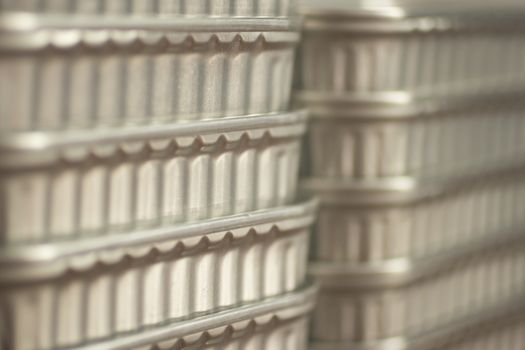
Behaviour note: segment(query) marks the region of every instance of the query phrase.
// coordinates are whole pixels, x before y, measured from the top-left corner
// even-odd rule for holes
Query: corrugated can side
[[[170,30],[171,21],[159,24],[163,29],[136,27],[109,29],[104,27],[88,29],[67,28],[60,30],[43,28],[12,38],[0,38],[0,43],[9,46],[0,55],[0,75],[5,78],[0,81],[0,132],[76,130],[141,125],[163,124],[175,122],[284,111],[289,107],[295,44],[300,34],[291,30],[273,30],[271,25],[251,28],[249,22],[240,29],[227,30],[223,28],[199,29],[188,33],[186,27]],[[35,47],[25,50],[16,45],[26,45]],[[192,28],[191,20],[187,25]]]
[[[443,253],[455,248],[464,247],[482,242],[489,242],[520,234],[525,224],[524,218],[522,214],[525,210],[525,183],[523,172],[517,172],[477,181],[472,181],[459,188],[450,189],[441,195],[407,203],[376,205],[334,204],[326,203],[321,206],[313,240],[312,253],[313,260],[327,262],[346,262],[356,264],[376,263],[401,258],[412,260]],[[341,189],[341,199],[346,195]]]
[[[27,12],[39,14],[88,15],[109,16],[215,16],[228,17],[232,16],[255,17],[280,17],[292,15],[296,5],[296,0],[239,0],[235,1],[225,0],[118,0],[37,0],[1,0],[0,5],[0,12]]]
[[[410,349],[417,350],[433,350],[437,349],[454,350],[504,349],[513,350],[521,350],[525,344],[525,326],[523,310],[523,304],[509,305],[505,308],[482,314],[461,321],[457,323],[450,324],[445,327],[435,329],[423,335],[415,337],[405,336],[386,339],[378,342],[367,343],[317,342],[311,345],[310,350],[338,350],[347,347],[366,350],[387,350],[391,349],[406,350]]]
[[[512,27],[507,30],[499,30],[441,31],[428,21],[438,23],[439,19],[425,18],[415,24],[415,28],[403,33],[354,32],[342,30],[320,30],[309,28],[307,17],[303,42],[300,49],[301,89],[338,93],[382,91],[422,91],[430,94],[489,91],[510,86],[521,85],[524,81],[525,30]],[[419,24],[427,28],[417,28]],[[330,25],[328,19],[325,24]]]
[[[522,136],[525,131],[525,120],[522,115],[522,107],[510,107],[467,110],[452,113],[442,112],[426,116],[409,118],[354,118],[351,115],[331,118],[331,114],[321,115],[314,114],[310,124],[309,137],[309,174],[314,177],[334,179],[379,179],[400,176],[412,176],[419,177],[456,175],[462,173],[485,171],[512,164],[525,154],[525,142]]]
[[[393,288],[370,290],[330,289],[322,290],[313,319],[312,338],[321,341],[343,341],[365,343],[401,336],[411,337],[446,325],[451,322],[469,317],[490,308],[496,308],[507,303],[522,301],[525,290],[525,251],[522,243],[475,256],[458,263],[454,267],[423,278],[407,285]]]
[[[137,240],[136,233],[123,235],[121,244],[110,244],[101,240],[93,245],[102,244],[95,250],[91,249],[84,253],[65,253],[60,257],[45,262],[20,266],[19,272],[9,277],[3,276],[1,295],[3,324],[7,325],[2,336],[12,348],[29,349],[57,348],[84,345],[128,335],[161,327],[185,322],[189,319],[294,291],[305,284],[308,242],[308,226],[314,220],[311,205],[293,209],[301,212],[279,220],[261,219],[261,213],[254,213],[252,217],[241,217],[235,222],[229,222],[224,229],[211,230],[213,223],[205,222],[187,230],[192,233],[185,238],[177,238],[176,230],[161,240],[149,238],[146,231],[138,240],[152,240],[148,243],[130,244]],[[215,224],[226,223],[225,219],[216,219]],[[55,270],[51,269],[57,262],[61,265]],[[273,213],[278,213],[280,209],[273,209]],[[184,341],[191,343],[191,337]]]
[[[300,112],[262,117],[242,117],[220,121],[209,121],[192,124],[129,129],[114,132],[109,129],[98,133],[55,134],[46,136],[36,133],[3,138],[5,142],[0,163],[0,182],[2,203],[0,224],[4,244],[28,242],[46,242],[107,234],[145,227],[152,227],[216,217],[287,204],[295,198],[300,150],[300,138],[305,128],[305,114]]]
[[[303,350],[307,349],[308,339],[308,317],[303,317],[287,323],[276,325],[250,335],[245,336],[241,339],[235,340],[225,344],[212,345],[205,348],[212,350],[272,350],[276,349],[297,350]]]

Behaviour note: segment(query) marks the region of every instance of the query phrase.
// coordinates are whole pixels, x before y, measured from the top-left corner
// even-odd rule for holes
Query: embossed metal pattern
[[[355,203],[333,203],[328,199],[323,202],[316,225],[316,234],[313,238],[312,256],[318,261],[346,262],[354,264],[380,263],[381,261],[398,258],[417,259],[445,252],[456,247],[471,245],[485,240],[490,241],[512,235],[520,234],[525,222],[522,214],[525,210],[525,184],[523,172],[509,172],[475,181],[466,181],[460,186],[445,187],[440,195],[425,198],[406,203],[395,203],[371,205],[359,205]],[[351,192],[345,193],[342,189],[337,191],[342,199],[353,197]],[[316,191],[323,198],[323,190]]]
[[[305,115],[301,112],[293,113],[254,117],[244,117],[163,127],[137,128],[114,132],[110,130],[72,134],[24,134],[4,138],[0,161],[1,172],[0,181],[2,204],[2,234],[5,244],[28,242],[46,242],[100,235],[221,216],[287,204],[295,199],[301,136],[305,129]]]
[[[328,91],[338,94],[350,92],[405,91],[453,94],[463,92],[475,93],[486,90],[493,91],[511,86],[523,85],[524,79],[523,56],[525,52],[525,28],[517,22],[512,23],[507,27],[503,25],[457,33],[439,30],[439,25],[428,25],[427,21],[433,22],[432,19],[417,20],[402,33],[387,30],[379,23],[376,27],[372,24],[359,34],[345,31],[344,26],[360,25],[361,21],[344,20],[336,21],[329,19],[317,20],[320,26],[310,26],[306,17],[304,39],[301,44],[299,64],[301,75],[301,89],[315,91]],[[340,27],[335,26],[331,31],[323,30],[323,25],[329,26],[335,23],[341,23]],[[501,26],[508,29],[501,32]],[[440,23],[439,19],[434,22]]]
[[[292,15],[295,9],[296,0],[163,0],[46,0],[1,0],[0,5],[0,12],[27,12],[39,14],[68,15],[118,16],[210,16],[231,17],[235,16],[250,17],[284,17]]]
[[[308,242],[308,226],[312,223],[314,214],[313,207],[303,205],[292,209],[278,208],[254,214],[189,224],[184,235],[184,226],[173,227],[173,232],[167,231],[159,237],[148,237],[149,232],[123,233],[120,245],[103,237],[98,239],[99,247],[91,250],[95,243],[81,240],[68,251],[67,247],[60,252],[61,244],[25,247],[9,261],[9,252],[2,254],[3,265],[15,267],[15,273],[10,276],[6,268],[1,279],[0,297],[4,308],[2,323],[9,325],[10,333],[4,336],[14,348],[48,348],[81,345],[176,322],[190,318],[297,290],[305,283]],[[23,261],[31,258],[31,251],[42,253],[42,261],[34,264]],[[86,246],[86,252],[77,251],[82,245]],[[46,249],[57,254],[45,256]],[[304,300],[299,307],[310,308]],[[142,334],[135,334],[135,339],[143,339]],[[18,269],[15,261],[21,261]],[[210,233],[210,227],[217,227]],[[209,325],[203,331],[213,328]]]
[[[376,342],[361,343],[343,342],[315,342],[310,346],[310,350],[337,350],[350,347],[357,350],[433,350],[437,349],[456,350],[501,349],[517,350],[522,348],[525,343],[524,329],[525,324],[523,314],[525,305],[521,303],[510,303],[510,304],[480,313],[472,317],[468,317],[459,321],[451,322],[445,327],[438,328],[419,336],[399,336],[386,339]]]
[[[310,124],[309,139],[309,174],[314,177],[329,179],[379,179],[400,176],[428,177],[433,176],[448,176],[472,171],[476,172],[499,168],[522,158],[525,153],[525,142],[522,136],[525,131],[525,120],[522,115],[522,107],[488,108],[482,111],[478,110],[453,113],[439,113],[431,117],[393,120],[373,120],[345,118],[332,119],[314,115]]]
[[[96,30],[86,33],[67,30],[42,35],[28,34],[37,46],[49,47],[37,56],[32,52],[0,55],[0,73],[4,78],[0,83],[0,132],[76,130],[142,125],[165,124],[174,122],[283,111],[288,110],[291,85],[294,46],[299,34],[293,32],[235,31],[231,32],[175,33],[154,32],[150,34],[132,28],[126,31],[112,31]],[[5,41],[23,46],[24,40],[16,38]],[[59,52],[69,47],[68,52]]]
[[[488,309],[501,307],[509,303],[522,301],[522,297],[525,290],[524,256],[523,244],[516,244],[468,258],[449,269],[426,277],[402,287],[387,289],[376,289],[372,291],[358,291],[330,289],[322,290],[314,316],[313,337],[321,341],[337,341],[370,342],[402,335],[411,336],[442,327],[455,320],[475,315]]]

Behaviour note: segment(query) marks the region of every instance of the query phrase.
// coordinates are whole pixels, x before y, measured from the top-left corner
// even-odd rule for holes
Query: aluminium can
[[[525,178],[523,166],[518,164],[513,168],[473,176],[450,178],[446,181],[406,179],[398,178],[383,182],[383,187],[375,186],[365,187],[358,183],[354,185],[343,182],[331,182],[319,179],[305,180],[303,187],[306,191],[318,195],[322,202],[314,236],[311,255],[315,261],[345,263],[360,266],[366,266],[399,259],[421,259],[445,252],[485,244],[490,245],[497,241],[523,235],[525,204]]]
[[[374,97],[370,95],[353,98],[337,97],[305,92],[297,94],[299,102],[309,108],[312,115],[307,146],[309,161],[306,171],[309,176],[330,179],[342,179],[371,180],[405,176],[426,177],[457,175],[461,173],[476,173],[513,164],[525,155],[525,120],[523,116],[523,98],[521,92],[500,92],[496,94],[467,95],[455,98],[440,96],[428,98],[415,94],[384,94]]]
[[[250,18],[212,19],[187,18],[178,20],[167,18],[125,18],[107,23],[82,17],[71,22],[67,18],[15,18],[0,23],[0,74],[3,78],[0,82],[0,133],[118,128],[131,125],[154,125],[231,116],[288,111],[295,47],[299,37],[297,24],[292,20],[277,18],[263,20]]]
[[[199,342],[204,331],[213,336],[231,331],[220,319],[236,308],[228,322],[250,325],[248,317],[258,317],[258,302],[289,293],[295,293],[305,284],[309,227],[314,221],[316,202],[307,202],[302,204],[265,210],[151,230],[129,232],[109,237],[91,237],[78,241],[5,247],[0,250],[0,304],[2,308],[2,343],[13,349],[39,349],[87,346],[99,349],[99,343],[110,342],[104,348],[129,348],[150,345],[166,340],[175,345],[181,338],[184,343]],[[272,311],[286,318],[287,296],[282,301],[279,297],[270,301]],[[296,306],[301,309],[310,309],[312,301],[303,295]],[[211,320],[207,317],[200,323],[198,316],[211,314]],[[255,309],[240,307],[245,304],[254,305]],[[262,317],[267,322],[273,319],[271,315]],[[219,321],[212,315],[217,312]]]
[[[40,15],[89,16],[106,16],[110,17],[119,16],[135,17],[139,16],[158,17],[165,17],[170,16],[179,17],[183,16],[226,17],[286,17],[293,15],[296,5],[294,0],[240,0],[236,1],[214,0],[105,0],[0,0],[0,12],[4,14],[9,13],[31,13]]]
[[[497,247],[491,247],[449,261],[445,258],[438,269],[431,269],[401,283],[392,283],[386,280],[372,288],[349,288],[345,285],[352,275],[339,275],[339,285],[332,283],[325,285],[324,275],[316,275],[322,287],[317,306],[313,316],[312,338],[320,342],[343,342],[372,344],[398,337],[416,337],[448,325],[494,310],[517,308],[522,305],[525,292],[525,240],[522,236],[521,240]],[[399,269],[418,269],[417,263],[406,266],[393,266]]]
[[[210,218],[292,203],[296,192],[301,136],[305,130],[306,115],[304,111],[262,116],[249,116],[170,125],[84,131],[48,133],[31,132],[8,135],[2,138],[0,143],[1,233],[3,245],[70,240]]]
[[[524,84],[525,27],[523,23],[525,8],[519,1],[485,2],[482,6],[478,3],[435,1],[422,5],[415,1],[408,2],[364,1],[316,1],[303,1],[299,10],[305,15],[304,26],[304,37],[300,51],[301,88],[306,90],[332,92],[338,94],[349,92],[393,91],[415,91],[428,93],[493,91],[505,87]]]

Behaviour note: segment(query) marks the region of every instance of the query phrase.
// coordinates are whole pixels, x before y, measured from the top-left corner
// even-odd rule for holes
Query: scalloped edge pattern
[[[518,300],[525,290],[525,256],[523,246],[515,246],[511,245],[496,251],[492,251],[459,263],[448,270],[428,277],[402,288],[382,289],[375,292],[365,291],[364,293],[332,290],[322,290],[314,316],[313,339],[325,341],[348,341],[357,342],[372,341],[402,336],[407,334],[418,335],[459,319],[470,316],[487,309],[489,305],[496,307],[506,303]],[[432,303],[439,296],[441,303]]]
[[[292,113],[288,122],[279,115],[268,117],[254,117],[204,122],[193,125],[166,127],[164,131],[130,133],[123,131],[120,138],[112,136],[111,129],[101,136],[83,139],[80,135],[69,135],[75,140],[31,138],[35,144],[21,142],[24,152],[10,152],[2,157],[1,163],[7,168],[8,159],[12,160],[11,170],[3,172],[1,180],[5,219],[2,223],[5,245],[56,241],[158,227],[284,205],[292,202],[296,194],[300,149],[300,136],[306,127],[304,117]],[[185,148],[174,148],[173,138]],[[223,133],[229,127],[236,131]],[[68,158],[73,153],[76,158]],[[74,150],[78,146],[81,152]]]
[[[248,309],[242,313],[245,315],[240,321],[228,322],[220,322],[221,316],[228,316],[229,311],[223,312],[222,315],[213,315],[207,317],[213,321],[213,317],[219,321],[215,323],[224,323],[219,326],[207,326],[208,329],[174,339],[163,341],[148,341],[139,335],[130,340],[123,339],[123,344],[117,340],[115,343],[126,347],[133,346],[134,343],[147,343],[146,348],[153,348],[156,346],[162,349],[176,349],[183,348],[188,345],[195,346],[204,346],[212,342],[217,342],[220,338],[220,344],[227,343],[228,340],[235,339],[238,332],[245,335],[256,331],[259,327],[279,325],[284,322],[303,318],[309,313],[314,306],[314,299],[317,291],[315,287],[310,286],[301,290],[290,293],[286,296],[273,298],[273,300],[269,300],[268,305],[275,301],[275,308],[267,307],[271,311],[263,312],[249,312]],[[94,350],[101,346],[113,347],[111,342],[82,347],[74,348],[80,350]],[[189,323],[199,323],[199,319],[189,320]],[[259,305],[253,304],[253,308],[255,311]],[[265,301],[258,303],[262,306]],[[191,333],[191,331],[186,331],[186,333]],[[286,298],[290,301],[285,302]],[[301,347],[296,350],[302,350]],[[234,309],[232,315],[236,310]],[[242,317],[235,317],[238,319]]]
[[[200,45],[236,44],[237,45],[259,43],[296,45],[300,39],[300,34],[294,21],[275,19],[262,20],[250,19],[216,19],[205,21],[195,19],[174,21],[161,19],[145,20],[133,20],[97,21],[77,19],[72,24],[68,21],[44,22],[39,17],[20,15],[18,16],[8,16],[0,22],[0,51],[11,52],[29,52],[46,50],[100,49],[104,48],[115,49],[135,48],[139,50],[170,47],[177,48],[190,52]],[[27,22],[29,26],[24,27]]]
[[[123,16],[175,16],[179,17],[190,16],[236,17],[240,16],[247,17],[287,17],[293,15],[296,8],[296,0],[260,0],[238,1],[237,2],[218,0],[213,1],[199,0],[136,0],[132,1],[120,0],[88,1],[84,0],[42,1],[33,0],[27,1],[17,1],[1,0],[0,5],[3,12],[15,12],[33,13],[40,16],[49,14],[69,16],[90,15],[101,17],[118,15]]]
[[[379,262],[390,259],[405,258],[410,260],[432,256],[460,246],[467,246],[472,243],[495,239],[501,236],[520,233],[516,230],[524,225],[524,218],[519,215],[525,210],[525,180],[522,173],[511,174],[507,176],[500,175],[486,180],[474,181],[435,198],[428,198],[411,203],[384,207],[357,207],[353,205],[333,206],[329,204],[321,207],[316,225],[312,255],[317,260],[360,264],[370,262]]]
[[[209,120],[186,123],[163,125],[155,125],[117,129],[102,129],[90,131],[42,133],[38,132],[26,132],[3,135],[0,145],[0,168],[7,168],[11,166],[16,169],[23,168],[25,156],[28,166],[59,162],[74,163],[87,162],[94,159],[103,160],[125,156],[133,156],[149,153],[168,153],[173,156],[181,154],[189,156],[204,152],[209,153],[240,143],[249,144],[255,142],[273,141],[301,137],[306,131],[307,114],[304,109],[295,112],[255,116],[235,117],[219,120]]]
[[[28,279],[32,281],[51,278],[72,273],[84,273],[103,265],[107,267],[145,258],[151,259],[158,256],[167,255],[185,256],[199,254],[216,249],[239,240],[257,241],[260,237],[270,235],[274,237],[283,235],[287,232],[306,228],[313,224],[317,209],[317,201],[313,200],[298,205],[268,209],[249,213],[174,226],[163,227],[156,229],[123,233],[112,236],[86,237],[80,240],[47,244],[6,247],[0,250],[0,264],[6,267],[0,270],[0,282],[12,281],[19,282]]]

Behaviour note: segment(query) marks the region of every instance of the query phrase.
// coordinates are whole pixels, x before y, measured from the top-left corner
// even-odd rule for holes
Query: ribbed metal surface
[[[307,28],[301,47],[301,62],[303,89],[317,91],[329,91],[334,93],[384,91],[416,91],[429,94],[463,92],[477,93],[481,91],[522,85],[524,81],[525,32],[486,33],[486,31],[462,33],[419,32],[416,28],[412,33],[394,34],[374,34],[363,36],[354,36],[343,33],[309,31]]]
[[[404,335],[421,334],[459,319],[482,312],[486,308],[495,307],[514,301],[521,301],[525,290],[524,269],[525,259],[523,243],[492,251],[465,260],[450,269],[427,277],[403,287],[390,289],[379,289],[374,291],[324,290],[321,295],[314,316],[313,337],[321,341],[340,341],[369,342]]]
[[[295,105],[309,107],[312,115],[305,150],[303,192],[320,196],[320,214],[313,239],[309,274],[321,284],[319,301],[313,316],[311,350],[355,350],[513,349],[522,346],[511,319],[515,313],[523,314],[524,281],[523,216],[525,197],[523,182],[524,128],[522,99],[525,71],[523,64],[525,29],[523,4],[513,0],[494,3],[482,1],[376,1],[302,0],[298,11],[305,15],[303,40],[300,46],[296,82]]]
[[[293,114],[232,120],[218,126],[212,122],[188,125],[182,135],[176,137],[177,127],[171,134],[158,127],[150,132],[146,129],[124,132],[118,137],[104,134],[97,138],[94,133],[88,134],[92,139],[84,144],[78,144],[76,138],[69,140],[58,136],[40,150],[31,151],[31,141],[38,145],[41,139],[37,134],[20,139],[5,139],[4,153],[0,163],[4,169],[1,176],[3,224],[2,234],[5,243],[40,242],[77,238],[143,227],[149,227],[233,214],[290,203],[295,197],[299,157],[300,137],[305,128],[303,116]],[[21,151],[10,149],[18,141]],[[210,124],[208,132],[200,130]]]
[[[0,11],[7,12],[31,12],[41,14],[60,14],[105,15],[109,16],[122,15],[135,16],[139,15],[150,16],[166,16],[170,15],[185,16],[242,16],[253,17],[262,16],[273,17],[290,16],[295,8],[295,0],[157,0],[21,0],[1,0],[0,5]]]
[[[355,263],[371,263],[398,258],[416,259],[434,255],[461,246],[467,246],[481,241],[502,238],[506,235],[519,235],[525,222],[522,214],[525,210],[525,185],[522,172],[483,180],[463,186],[459,189],[450,189],[440,196],[421,200],[406,204],[395,204],[372,206],[360,206],[353,204],[332,204],[328,202],[321,207],[315,235],[312,253],[314,260]]]
[[[300,25],[293,0],[0,0],[0,139],[0,348],[13,350],[78,349],[200,349],[303,350],[307,348],[308,320],[318,289],[306,279],[310,226],[314,223],[317,201],[298,202],[296,198],[301,139],[306,130],[306,110],[289,110],[295,47],[300,39]]]
[[[313,116],[309,133],[310,175],[315,177],[331,179],[376,179],[400,176],[438,176],[454,175],[471,171],[477,172],[500,167],[511,164],[525,155],[525,143],[522,136],[525,132],[525,120],[522,115],[522,107],[490,108],[479,110],[450,113],[440,113],[424,118],[410,118],[394,120],[357,120],[350,118],[329,118],[330,114]]]
[[[0,73],[4,78],[0,84],[0,127],[2,132],[83,129],[132,125],[145,125],[270,112],[285,111],[288,107],[291,85],[294,41],[299,37],[292,33],[280,37],[279,33],[265,32],[195,33],[165,36],[161,31],[153,35],[153,42],[146,40],[144,44],[134,45],[137,40],[127,39],[137,31],[131,30],[119,36],[132,48],[117,49],[111,41],[94,51],[85,48],[86,44],[71,52],[62,53],[51,49],[36,55],[32,53],[7,54],[0,57]],[[100,32],[94,32],[91,36],[95,43],[99,46]],[[80,33],[79,37],[86,41],[90,36]]]
[[[46,253],[46,246],[29,246],[10,251],[4,250],[3,259],[13,256],[11,261],[4,261],[6,269],[13,269],[0,277],[4,322],[9,325],[6,337],[13,348],[50,348],[76,345],[138,331],[150,326],[164,324],[170,320],[184,319],[224,308],[255,301],[293,291],[304,284],[308,243],[308,226],[313,220],[313,206],[305,206],[294,209],[272,209],[249,218],[217,219],[213,222],[195,223],[182,233],[184,226],[174,227],[149,243],[126,243],[126,236],[132,242],[147,240],[150,232],[122,233],[122,243],[109,242],[105,237],[77,241],[69,247],[57,243]],[[280,210],[287,214],[278,219],[271,216],[280,215]],[[57,252],[56,257],[50,257],[54,248]],[[74,252],[83,246],[87,247],[82,251]]]

